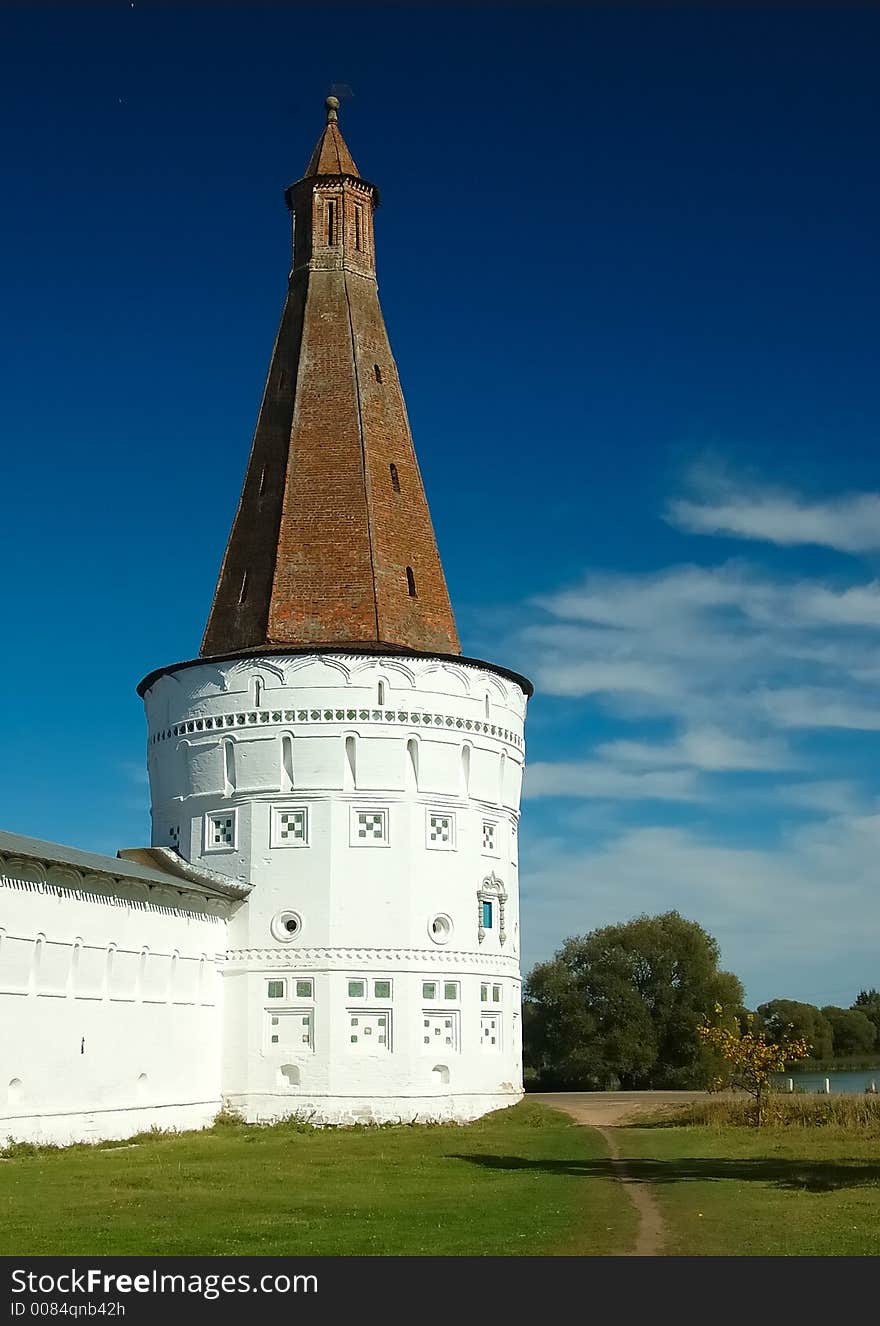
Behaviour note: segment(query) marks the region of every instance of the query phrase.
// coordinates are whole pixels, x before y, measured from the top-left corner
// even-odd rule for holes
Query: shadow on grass
[[[750,1181],[774,1185],[778,1188],[818,1193],[850,1188],[880,1186],[880,1163],[861,1163],[845,1164],[832,1162],[787,1160],[776,1158],[737,1159],[709,1158],[693,1158],[666,1160],[627,1157],[616,1164],[609,1158],[567,1160],[532,1160],[520,1157],[500,1155],[457,1155],[452,1157],[489,1170],[514,1170],[569,1175],[576,1177],[620,1177],[622,1170],[630,1180],[658,1185],[694,1181]]]

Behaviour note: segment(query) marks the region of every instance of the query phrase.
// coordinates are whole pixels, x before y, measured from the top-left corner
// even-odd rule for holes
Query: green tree
[[[816,1059],[827,1059],[833,1055],[833,1031],[830,1023],[815,1005],[787,999],[775,999],[759,1006],[757,1010],[759,1028],[763,1028],[769,1041],[774,1044],[780,1044],[788,1038],[805,1039],[811,1046],[811,1056]]]
[[[528,976],[524,1014],[524,1055],[531,1079],[547,1087],[578,1089],[702,1087],[711,1075],[709,1056],[698,1040],[697,1028],[716,1003],[738,1010],[743,1000],[743,986],[733,974],[718,970],[719,945],[700,925],[673,912],[598,929],[582,937],[570,938],[550,962],[538,964]]]
[[[861,990],[851,1006],[853,1010],[861,1012],[871,1019],[877,1031],[877,1045],[880,1046],[880,991],[872,988],[868,990]]]
[[[831,1025],[833,1034],[833,1055],[842,1057],[868,1053],[874,1049],[877,1038],[877,1030],[871,1019],[863,1011],[827,1006],[822,1009],[823,1015]]]

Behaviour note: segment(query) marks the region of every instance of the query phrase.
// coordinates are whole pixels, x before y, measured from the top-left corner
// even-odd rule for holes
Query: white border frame
[[[311,827],[309,806],[305,804],[280,805],[273,802],[270,806],[270,848],[285,850],[291,848],[304,848],[310,846],[310,837]],[[281,836],[280,815],[300,812],[304,817],[304,837],[303,841],[289,840],[283,840]]]
[[[443,808],[428,806],[425,812],[425,844],[426,850],[446,851],[455,851],[457,847],[457,821],[455,812]],[[450,820],[450,841],[446,843],[431,841],[431,817],[441,817]]]
[[[361,848],[390,848],[390,810],[389,806],[364,805],[352,805],[350,812],[350,846]],[[378,815],[382,817],[384,823],[385,835],[383,840],[359,838],[358,815]]]
[[[227,852],[234,852],[238,850],[238,806],[228,806],[220,810],[215,809],[206,811],[203,817],[203,854],[215,854]],[[216,818],[232,818],[232,844],[215,844],[209,841],[210,833],[210,822]]]

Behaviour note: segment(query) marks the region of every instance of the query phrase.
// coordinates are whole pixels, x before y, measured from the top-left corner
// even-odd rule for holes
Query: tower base
[[[289,1093],[264,1093],[224,1097],[225,1108],[237,1114],[248,1123],[261,1124],[293,1119],[319,1126],[352,1126],[358,1124],[468,1123],[487,1114],[517,1104],[523,1097],[523,1090],[513,1088],[508,1092],[385,1097],[324,1095],[314,1094],[292,1098]]]

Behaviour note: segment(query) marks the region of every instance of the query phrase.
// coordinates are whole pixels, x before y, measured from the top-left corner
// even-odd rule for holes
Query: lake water
[[[795,1073],[773,1075],[774,1086],[785,1088],[789,1077],[793,1081],[795,1092],[801,1091],[807,1093],[824,1092],[826,1076],[829,1079],[831,1094],[862,1094],[873,1081],[880,1094],[880,1068],[851,1071],[830,1071],[826,1073]]]

